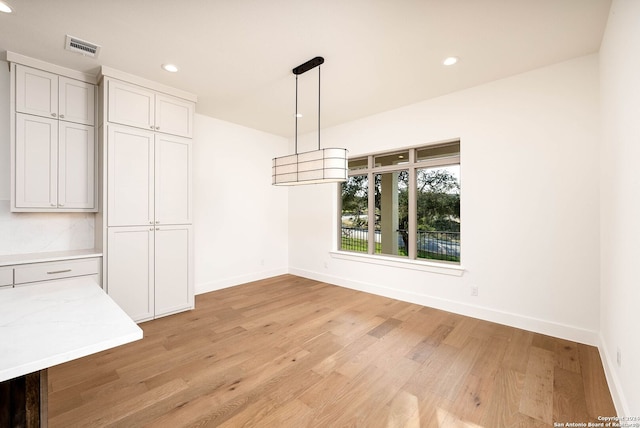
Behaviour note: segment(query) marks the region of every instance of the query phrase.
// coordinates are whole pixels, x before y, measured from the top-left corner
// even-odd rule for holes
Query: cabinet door
[[[193,118],[195,110],[195,104],[186,100],[181,99],[162,94],[157,94],[155,105],[155,130],[161,132],[191,138],[193,131]]]
[[[154,130],[154,92],[138,86],[127,84],[119,81],[111,80],[108,83],[108,121],[140,128]]]
[[[194,304],[193,291],[192,265],[193,261],[192,246],[192,226],[156,226],[155,236],[155,317],[161,316],[192,308]]]
[[[46,117],[57,117],[58,111],[58,75],[16,64],[16,111]]]
[[[107,238],[107,267],[106,292],[134,321],[141,321],[153,318],[154,312],[154,279],[153,264],[154,232],[152,226],[126,227],[109,228]]]
[[[59,126],[58,153],[58,208],[68,209],[79,208],[90,209],[95,207],[95,142],[94,127],[60,121]]]
[[[22,114],[16,114],[16,123],[15,168],[15,207],[20,208],[45,208],[52,209],[57,207],[57,180],[58,120]]]
[[[192,160],[191,149],[191,140],[173,136],[156,134],[155,139],[155,218],[156,224],[187,224],[192,222],[191,171]]]
[[[154,141],[154,133],[120,126],[109,125],[108,130],[107,155],[107,192],[108,226],[125,226],[154,224],[153,203],[154,181],[153,177]]]
[[[61,120],[88,125],[94,125],[95,119],[95,85],[64,77],[59,77],[59,100],[58,113]]]

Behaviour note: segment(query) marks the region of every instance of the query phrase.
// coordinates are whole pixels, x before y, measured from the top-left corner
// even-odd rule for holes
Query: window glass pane
[[[460,262],[460,164],[451,166],[417,169],[417,257],[423,259],[430,259]]]
[[[403,171],[375,174],[375,218],[376,240],[375,253],[390,255],[407,256],[409,247],[408,230],[408,170]]]
[[[369,166],[367,158],[362,158],[358,159],[349,159],[349,171],[354,171],[360,169],[365,169]]]
[[[341,236],[341,250],[368,253],[368,179],[366,175],[350,176],[346,182],[342,183]]]
[[[416,161],[423,161],[432,159],[445,157],[459,155],[460,149],[460,143],[458,142],[456,143],[436,146],[418,149],[416,155]]]
[[[375,155],[374,162],[375,167],[404,164],[408,163],[409,159],[409,154],[408,150],[403,152],[376,156]]]
[[[362,169],[366,169],[368,166],[368,159],[366,158],[362,158],[358,159],[349,159],[348,164],[349,171],[353,171]]]

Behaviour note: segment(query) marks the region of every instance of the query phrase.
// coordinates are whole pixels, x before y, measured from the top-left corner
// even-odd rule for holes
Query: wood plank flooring
[[[616,415],[596,348],[500,325],[288,275],[273,278],[197,296],[195,310],[141,324],[145,336],[143,340],[49,369],[49,423],[51,427],[147,426],[156,427],[211,426],[238,427],[549,427],[555,423],[596,421],[598,416]]]

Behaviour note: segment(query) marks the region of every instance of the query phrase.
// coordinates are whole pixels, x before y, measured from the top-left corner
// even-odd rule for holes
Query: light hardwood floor
[[[289,275],[285,275],[197,296],[195,310],[141,324],[145,336],[143,340],[49,369],[49,422],[51,427],[91,426],[154,427],[206,426],[323,427],[545,427],[557,422],[585,422],[615,414],[597,348]]]

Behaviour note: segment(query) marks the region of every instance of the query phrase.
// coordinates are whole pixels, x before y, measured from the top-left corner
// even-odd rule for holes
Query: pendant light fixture
[[[293,69],[292,71],[296,78],[295,127],[295,154],[281,157],[274,158],[272,166],[272,185],[294,185],[328,183],[343,182],[348,179],[347,156],[347,150],[339,148],[321,148],[320,141],[320,66],[325,60],[321,57],[316,57]],[[298,118],[302,115],[298,115],[298,76],[318,66],[318,149],[313,151],[298,153],[297,139],[298,135]]]

